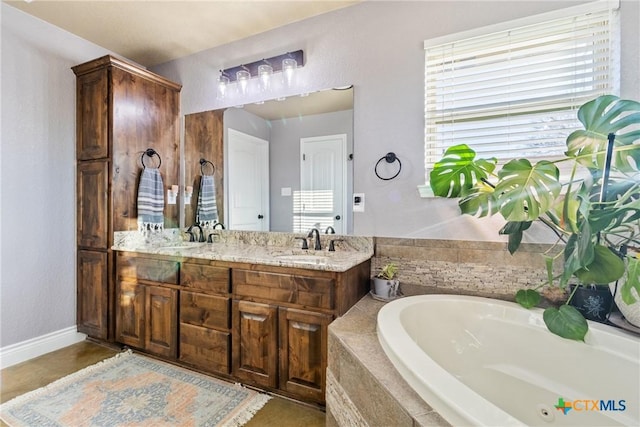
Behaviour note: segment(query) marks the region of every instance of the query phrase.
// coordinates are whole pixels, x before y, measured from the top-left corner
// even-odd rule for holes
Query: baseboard
[[[77,332],[76,325],[68,328],[63,329],[15,344],[0,348],[0,367],[5,368],[28,360],[73,344],[85,340],[87,336],[85,334]]]

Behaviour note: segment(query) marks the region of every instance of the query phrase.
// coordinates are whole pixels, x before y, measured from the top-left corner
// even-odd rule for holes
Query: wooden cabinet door
[[[233,307],[232,355],[233,375],[240,379],[256,385],[273,388],[277,387],[277,306],[244,301],[233,300]]]
[[[113,102],[111,127],[113,174],[112,210],[114,231],[137,230],[137,190],[142,169],[141,153],[152,147],[161,158],[160,171],[165,187],[179,184],[180,106],[179,89],[171,88],[155,79],[115,67],[111,68],[111,94]],[[178,204],[164,206],[164,224],[166,228],[178,227]],[[145,156],[145,166],[159,165],[158,156],[150,159]]]
[[[279,350],[280,366],[280,389],[287,391],[306,400],[313,400],[319,402],[324,402],[325,381],[325,374],[327,363],[327,328],[332,319],[331,315],[318,313],[314,313],[302,310],[287,308],[279,308],[280,346]]]
[[[108,339],[108,278],[107,274],[108,258],[107,252],[78,250],[77,259],[77,319],[78,331],[99,339]]]
[[[155,286],[146,286],[145,323],[145,349],[155,354],[175,359],[177,351],[177,290]]]
[[[144,348],[145,341],[144,330],[144,324],[145,290],[145,286],[132,282],[118,281],[116,287],[116,317],[115,321],[116,335],[116,341],[138,348]]]
[[[105,68],[82,75],[77,78],[77,144],[76,151],[78,160],[86,160],[107,158],[109,154],[108,145],[108,129],[109,125],[108,118],[109,105],[108,92],[108,70]]]
[[[228,375],[230,371],[230,332],[222,331],[180,322],[180,342],[179,346],[180,360],[203,370],[210,372]]]
[[[78,162],[77,171],[77,189],[78,193],[77,208],[77,243],[79,247],[107,250],[109,245],[108,232],[108,196],[109,190],[108,167],[108,161],[97,161],[95,162]]]

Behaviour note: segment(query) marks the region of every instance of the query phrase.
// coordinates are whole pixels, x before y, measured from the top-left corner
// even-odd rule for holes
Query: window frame
[[[425,179],[426,185],[418,187],[422,197],[432,197],[429,186],[429,173],[436,159],[443,155],[439,150],[455,144],[444,145],[433,141],[428,132],[429,126],[429,118],[427,109],[430,104],[428,99],[429,93],[427,70],[428,50],[437,47],[459,41],[465,41],[469,39],[494,35],[501,32],[512,31],[532,25],[539,25],[551,21],[585,15],[590,13],[608,11],[613,22],[609,27],[610,50],[612,54],[609,62],[611,66],[608,75],[611,85],[602,91],[611,94],[619,95],[620,89],[620,32],[619,13],[615,13],[620,7],[619,0],[602,0],[540,14],[465,31],[425,40],[424,45],[425,53],[424,98],[425,102],[424,145]],[[514,150],[515,154],[500,161],[523,156],[518,154],[518,150]],[[528,158],[533,157],[526,154]]]

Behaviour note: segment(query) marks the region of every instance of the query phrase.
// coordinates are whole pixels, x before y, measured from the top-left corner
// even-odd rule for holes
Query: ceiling
[[[304,0],[279,1],[259,0],[174,1],[108,1],[2,0],[10,5],[144,66],[149,67],[238,40],[317,15],[355,4],[363,0]]]

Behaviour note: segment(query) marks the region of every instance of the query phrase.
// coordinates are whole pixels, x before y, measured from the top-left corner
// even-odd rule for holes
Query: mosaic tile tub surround
[[[512,299],[518,290],[525,287],[535,287],[546,280],[546,270],[542,253],[550,249],[552,245],[538,244],[522,244],[519,250],[513,256],[508,252],[506,243],[471,241],[393,238],[379,238],[375,239],[375,251],[371,267],[373,276],[387,263],[392,262],[399,266],[398,275],[401,290],[408,294],[431,293],[443,292],[475,295],[506,299]]]

